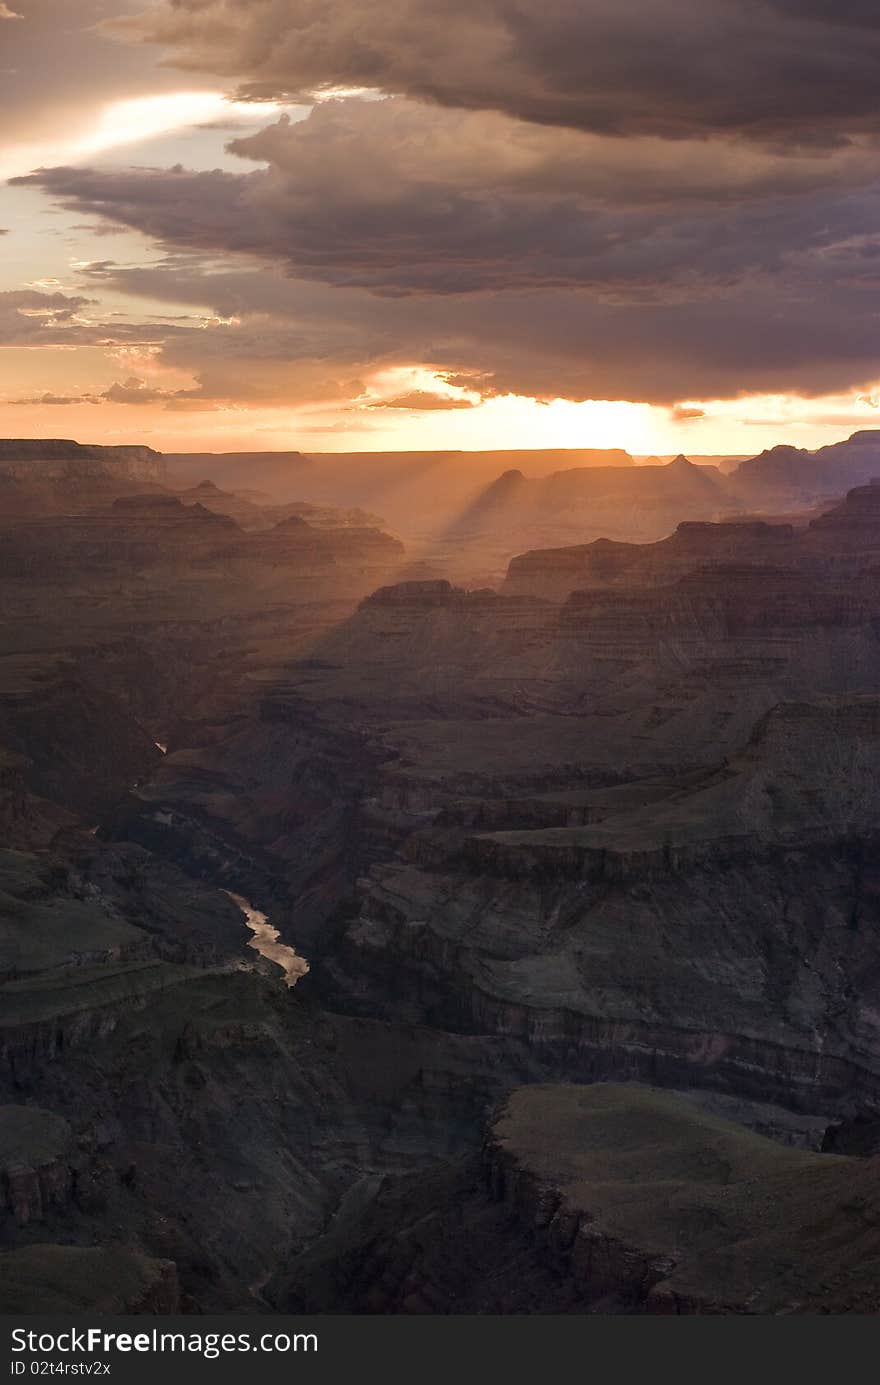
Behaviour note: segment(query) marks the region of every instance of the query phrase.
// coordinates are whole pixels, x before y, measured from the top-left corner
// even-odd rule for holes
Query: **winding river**
[[[279,931],[270,924],[265,914],[258,910],[244,897],[230,891],[225,891],[245,917],[247,925],[253,935],[248,945],[258,951],[261,955],[282,968],[288,989],[294,987],[298,980],[309,971],[309,964],[295,949],[281,942]]]

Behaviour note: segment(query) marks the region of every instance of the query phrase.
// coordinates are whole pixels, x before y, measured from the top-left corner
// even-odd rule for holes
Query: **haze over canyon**
[[[17,1311],[720,1312],[873,1311],[877,1292],[872,1183],[879,1144],[875,847],[880,739],[880,434],[863,434],[814,454],[781,447],[724,470],[679,459],[637,467],[625,453],[162,456],[149,448],[6,440],[1,444],[0,659],[3,1236],[4,1303]]]

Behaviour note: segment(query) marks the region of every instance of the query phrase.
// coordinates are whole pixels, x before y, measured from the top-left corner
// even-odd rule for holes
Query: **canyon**
[[[405,542],[410,558],[424,564],[424,575],[495,586],[503,582],[510,559],[532,548],[555,548],[602,539],[643,544],[665,539],[681,521],[706,522],[786,515],[795,522],[880,475],[880,430],[866,430],[815,452],[783,446],[726,466],[721,459],[696,463],[681,455],[666,463],[650,457],[639,462],[622,449],[585,449],[470,452],[177,454],[166,457],[167,483],[183,489],[209,477],[227,492],[256,487],[278,503],[307,502],[317,506],[357,506],[384,517],[385,525]]]
[[[0,517],[0,1292],[5,1311],[758,1314],[878,1311],[876,1179],[880,1146],[880,866],[880,437],[860,435],[828,454],[765,455],[729,471],[686,462],[640,467],[625,455],[515,457],[427,453],[422,460],[287,459],[67,456],[68,445],[0,445],[0,482],[14,499]],[[437,514],[429,497],[451,468],[460,479]]]

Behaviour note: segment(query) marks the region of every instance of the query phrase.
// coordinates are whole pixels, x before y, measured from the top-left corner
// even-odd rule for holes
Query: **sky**
[[[781,441],[811,448],[880,424],[880,14],[874,0],[443,0],[23,0],[0,2],[0,435],[147,443],[161,450],[351,450],[622,446],[636,454],[752,454]]]

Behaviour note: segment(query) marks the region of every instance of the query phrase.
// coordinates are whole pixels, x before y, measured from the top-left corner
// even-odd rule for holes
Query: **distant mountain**
[[[742,463],[731,476],[733,486],[741,496],[750,498],[753,504],[809,504],[826,497],[840,495],[852,488],[880,478],[880,430],[865,430],[854,434],[847,440],[812,451],[784,445],[775,447]]]
[[[383,515],[394,528],[407,534],[444,528],[478,499],[483,490],[508,469],[518,469],[527,475],[541,477],[565,468],[636,470],[632,456],[622,449],[569,449],[523,450],[510,449],[474,452],[438,451],[331,453],[304,454],[297,452],[194,454],[168,454],[167,461],[173,484],[188,487],[209,478],[224,489],[239,491],[256,488],[269,493],[276,502],[303,501],[322,506],[358,506]]]
[[[400,535],[415,559],[425,560],[445,575],[485,585],[500,579],[512,555],[529,548],[583,542],[602,536],[641,541],[665,537],[681,519],[714,520],[741,508],[724,475],[715,467],[697,466],[681,456],[666,465],[636,466],[631,455],[620,449],[507,450],[474,452],[408,452],[329,454],[271,453],[168,456],[171,483],[179,487],[210,478],[229,492],[258,488],[278,502],[298,501],[321,506],[356,506],[383,516],[392,530]]]
[[[696,466],[682,456],[665,465],[624,468],[572,468],[536,478],[527,478],[519,471],[508,471],[487,487],[458,519],[450,532],[460,536],[492,538],[509,542],[525,536],[545,542],[556,542],[568,535],[587,541],[603,536],[629,540],[665,537],[681,518],[714,520],[729,510],[734,502],[726,479],[716,469]]]
[[[469,585],[493,585],[517,553],[586,544],[601,538],[625,543],[660,541],[683,523],[774,516],[803,516],[880,476],[880,430],[859,432],[845,441],[813,452],[783,445],[742,461],[733,472],[679,455],[669,462],[637,465],[623,449],[507,449],[473,452],[449,451],[335,453],[255,452],[172,454],[164,457],[147,447],[99,447],[62,439],[0,441],[0,477],[6,514],[79,513],[108,503],[112,486],[121,497],[135,484],[144,490],[170,485],[184,500],[230,516],[248,530],[264,529],[295,513],[318,526],[388,527],[405,541],[412,560]]]
[[[503,589],[504,595],[561,601],[579,589],[594,593],[603,589],[630,590],[670,584],[699,572],[707,583],[711,572],[721,573],[724,581],[735,586],[745,572],[762,574],[761,580],[782,572],[807,574],[820,585],[841,579],[855,579],[880,574],[880,481],[851,490],[839,504],[824,507],[811,521],[797,525],[744,518],[717,523],[683,521],[669,537],[654,543],[616,542],[605,537],[577,546],[531,550],[511,559]]]
[[[573,590],[612,587],[628,587],[673,581],[697,569],[747,563],[754,566],[788,563],[795,539],[795,529],[790,525],[771,525],[759,521],[715,523],[685,521],[663,541],[647,544],[623,543],[601,538],[585,545],[563,548],[534,550],[515,557],[510,563],[504,589],[505,594],[537,596],[552,600],[564,600]]]

